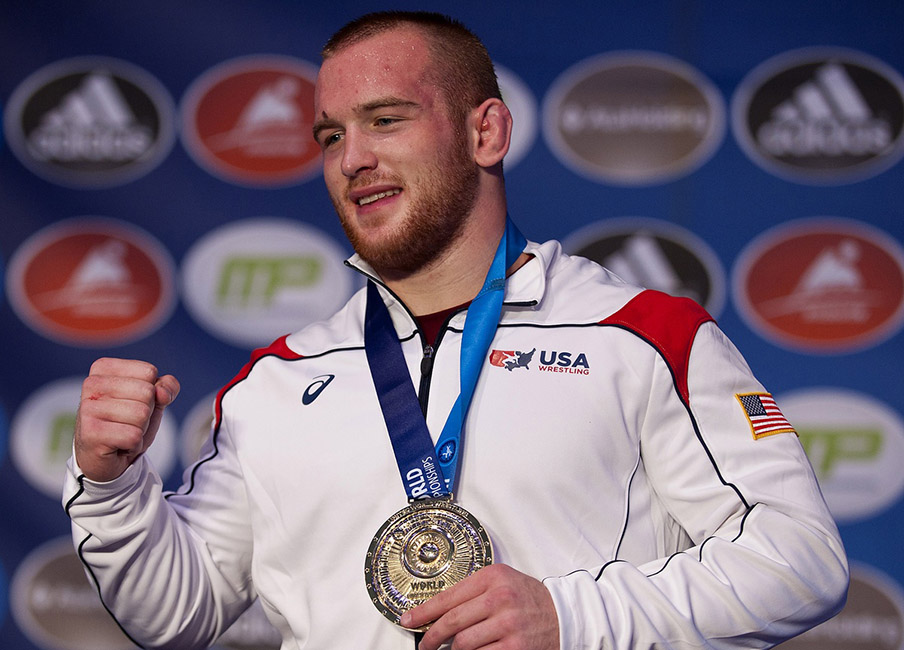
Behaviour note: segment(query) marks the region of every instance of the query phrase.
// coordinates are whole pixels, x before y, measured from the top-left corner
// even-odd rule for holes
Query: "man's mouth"
[[[390,190],[379,192],[362,197],[357,200],[357,204],[361,206],[367,205],[384,198],[401,193],[401,189],[393,189]]]

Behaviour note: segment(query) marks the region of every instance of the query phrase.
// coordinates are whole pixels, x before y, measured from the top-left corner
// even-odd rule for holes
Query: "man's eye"
[[[391,117],[380,117],[375,120],[375,126],[390,126],[394,124],[399,121],[397,118]]]
[[[324,138],[323,143],[323,147],[328,147],[332,145],[341,140],[341,133],[336,132],[328,135]]]

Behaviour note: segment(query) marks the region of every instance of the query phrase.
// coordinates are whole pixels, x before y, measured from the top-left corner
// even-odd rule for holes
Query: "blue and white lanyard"
[[[461,450],[463,425],[479,374],[499,322],[503,302],[506,270],[516,261],[526,245],[526,239],[509,218],[483,286],[468,308],[462,339],[460,365],[460,393],[451,409],[435,449],[388,310],[374,282],[368,281],[365,317],[365,350],[369,366],[402,479],[410,502],[422,498],[444,498],[453,493]]]

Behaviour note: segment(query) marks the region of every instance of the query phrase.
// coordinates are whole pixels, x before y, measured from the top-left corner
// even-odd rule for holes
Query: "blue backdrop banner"
[[[516,8],[474,0],[435,0],[428,7],[458,17],[485,41],[498,67],[501,89],[515,119],[514,139],[505,163],[511,216],[530,240],[560,239],[568,251],[592,257],[632,282],[697,299],[715,316],[800,433],[855,568],[848,606],[837,618],[785,646],[791,648],[904,649],[904,566],[896,559],[904,534],[904,163],[904,2],[812,0],[707,3],[689,0],[589,3],[573,1],[520,3]],[[149,456],[172,489],[208,433],[213,394],[245,364],[252,349],[334,312],[361,283],[341,262],[351,252],[322,183],[319,149],[311,138],[313,94],[321,47],[333,31],[362,12],[388,8],[425,8],[408,0],[387,7],[360,0],[311,5],[290,0],[161,0],[152,3],[31,1],[6,5],[0,29],[0,107],[4,117],[0,153],[0,265],[3,362],[0,373],[0,649],[85,650],[132,647],[103,610],[72,551],[59,491],[71,444],[80,380],[101,354],[144,359],[179,377],[183,387]],[[221,648],[278,648],[280,639],[254,609],[219,642]]]

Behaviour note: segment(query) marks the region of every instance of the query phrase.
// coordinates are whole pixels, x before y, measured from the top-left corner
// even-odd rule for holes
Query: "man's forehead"
[[[429,55],[428,43],[422,32],[412,27],[407,26],[395,28],[370,36],[343,48],[326,60],[323,67],[332,67],[348,63],[354,65],[371,67],[390,66],[401,64],[410,64],[414,61],[426,61]]]
[[[378,95],[384,95],[388,92],[402,92],[403,87],[409,90],[428,81],[424,71],[430,60],[427,44],[422,34],[411,28],[400,28],[381,33],[345,47],[324,61],[318,75],[314,99],[319,104],[325,97],[341,94],[346,101],[350,100],[349,92],[353,91],[356,96],[354,104],[367,102],[373,97],[367,97],[371,89]]]

